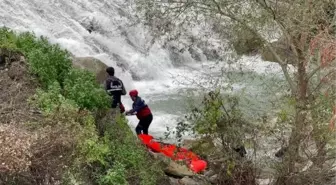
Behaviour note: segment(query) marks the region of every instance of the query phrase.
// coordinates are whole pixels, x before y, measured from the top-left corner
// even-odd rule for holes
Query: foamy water
[[[0,26],[5,26],[19,32],[26,31],[31,31],[40,36],[47,36],[52,43],[58,43],[78,57],[92,56],[99,59],[108,65],[116,67],[116,75],[123,80],[128,91],[134,88],[138,89],[141,95],[152,108],[154,119],[149,131],[156,137],[162,137],[167,127],[174,127],[179,117],[183,115],[182,109],[184,98],[183,90],[210,90],[213,85],[209,83],[209,79],[217,79],[221,71],[222,67],[227,68],[229,67],[225,62],[217,63],[209,61],[197,62],[193,61],[188,52],[184,53],[183,57],[186,62],[185,66],[175,67],[169,57],[169,51],[161,48],[159,44],[155,44],[148,50],[151,38],[142,25],[133,25],[135,19],[132,14],[132,9],[123,0],[103,0],[99,1],[83,0],[1,0],[0,17]],[[249,70],[258,73],[277,73],[281,70],[275,63],[263,62],[259,57],[243,57],[235,67],[230,66],[230,68],[238,70]],[[85,27],[90,21],[95,23],[97,30],[90,34]],[[117,55],[123,59],[122,64],[126,66],[127,70],[123,70],[117,66],[118,61],[112,55]],[[132,103],[128,96],[124,96],[122,100],[126,108],[130,108]],[[131,129],[135,127],[137,123],[136,117],[128,117]],[[234,84],[235,91],[242,88],[246,85],[244,81]],[[131,73],[135,73],[141,80],[137,81],[132,79]],[[220,85],[225,85],[225,80]]]

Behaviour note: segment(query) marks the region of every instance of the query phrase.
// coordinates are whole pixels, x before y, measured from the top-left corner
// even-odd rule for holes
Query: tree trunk
[[[308,95],[308,85],[307,74],[305,64],[305,59],[301,51],[299,51],[298,63],[297,80],[297,85],[298,89],[295,95],[296,101],[296,107],[295,119],[289,141],[288,151],[285,155],[282,172],[276,183],[278,185],[288,185],[293,184],[290,179],[291,174],[295,173],[297,170],[295,167],[295,163],[299,161],[300,157],[299,152],[300,146],[304,138],[305,133],[304,132],[307,120],[307,114],[308,102],[309,104],[307,93]]]
[[[324,135],[321,135],[321,132],[323,132],[319,126],[319,124],[322,124],[319,119],[320,117],[317,115],[320,114],[313,111],[312,112],[312,117],[314,122],[313,125],[313,137],[316,147],[317,153],[312,156],[312,161],[314,165],[313,166],[318,168],[322,168],[327,159],[327,149],[326,151],[327,140]]]

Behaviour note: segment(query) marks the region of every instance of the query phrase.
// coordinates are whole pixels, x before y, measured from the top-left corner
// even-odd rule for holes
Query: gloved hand
[[[130,113],[130,111],[126,111],[125,114],[126,115],[136,115],[136,112]]]

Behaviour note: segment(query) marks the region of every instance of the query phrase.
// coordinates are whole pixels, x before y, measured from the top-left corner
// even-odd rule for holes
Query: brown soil
[[[27,67],[25,61],[15,61],[10,64],[7,68],[0,70],[0,124],[19,124],[31,121],[35,121],[38,117],[38,111],[35,110],[29,105],[28,100],[36,91],[37,85],[38,84],[28,73]]]
[[[2,184],[3,178],[7,178],[10,173],[15,171],[19,173],[28,170],[30,164],[30,159],[32,156],[31,147],[36,137],[36,135],[26,129],[24,123],[36,121],[42,116],[29,105],[28,100],[36,91],[37,85],[38,84],[28,73],[27,66],[24,60],[16,60],[18,61],[13,61],[8,65],[0,67],[0,144],[1,148],[0,155],[0,184]]]

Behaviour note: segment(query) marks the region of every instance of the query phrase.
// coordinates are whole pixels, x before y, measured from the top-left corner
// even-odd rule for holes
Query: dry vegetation
[[[0,100],[1,104],[0,109],[0,142],[1,146],[0,159],[0,168],[2,173],[9,173],[27,171],[31,163],[30,159],[32,156],[31,145],[36,141],[36,135],[26,130],[23,124],[29,121],[35,121],[41,118],[41,116],[34,113],[34,109],[32,109],[28,103],[27,99],[34,94],[38,84],[31,79],[26,69],[26,65],[24,61],[14,61],[0,71]]]

